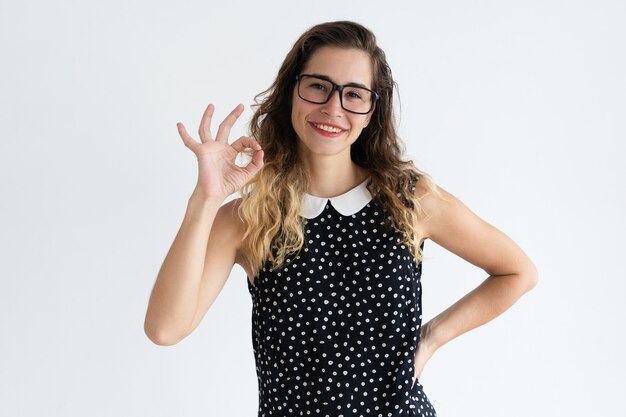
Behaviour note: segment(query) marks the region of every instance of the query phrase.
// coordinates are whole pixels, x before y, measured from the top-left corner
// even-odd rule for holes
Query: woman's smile
[[[342,128],[336,125],[327,123],[309,122],[309,125],[318,133],[324,136],[329,137],[337,137],[342,135],[347,129]]]

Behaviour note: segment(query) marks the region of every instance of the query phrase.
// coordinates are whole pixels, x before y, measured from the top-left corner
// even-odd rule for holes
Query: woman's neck
[[[339,163],[331,157],[326,158],[317,158],[313,161],[308,160],[305,164],[310,176],[310,183],[307,192],[308,194],[320,197],[328,198],[340,195],[360,184],[367,178],[369,174],[367,170],[357,165],[350,160],[349,163]]]

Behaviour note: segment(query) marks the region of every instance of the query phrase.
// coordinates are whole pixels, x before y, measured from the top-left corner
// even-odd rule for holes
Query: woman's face
[[[334,91],[328,102],[324,104],[316,104],[305,101],[299,97],[296,83],[293,94],[291,118],[293,127],[298,137],[298,144],[299,152],[328,156],[342,154],[347,152],[349,158],[350,146],[356,141],[364,127],[368,124],[374,110],[365,115],[348,112],[342,108],[338,91]],[[371,89],[373,75],[372,64],[369,55],[361,50],[324,46],[314,52],[302,70],[302,74],[313,74],[326,77],[337,85],[343,85],[351,83],[359,84]]]

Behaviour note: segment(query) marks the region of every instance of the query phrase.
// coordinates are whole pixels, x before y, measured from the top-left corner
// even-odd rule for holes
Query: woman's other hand
[[[414,373],[412,386],[414,385],[415,381],[419,379],[427,362],[433,355],[436,349],[434,344],[429,337],[430,335],[429,328],[430,330],[430,322],[422,325],[420,332],[420,341],[418,344],[414,358],[414,364],[415,368]]]

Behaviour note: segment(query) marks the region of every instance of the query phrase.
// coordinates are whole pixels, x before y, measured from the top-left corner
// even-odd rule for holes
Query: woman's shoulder
[[[414,185],[414,193],[418,200],[422,213],[422,221],[427,237],[431,235],[433,231],[431,229],[441,222],[448,212],[449,213],[451,208],[459,204],[459,200],[452,194],[429,178],[428,176],[420,175]]]
[[[212,223],[211,234],[221,241],[228,242],[228,245],[234,245],[237,249],[241,246],[241,242],[244,232],[243,222],[238,213],[241,198],[237,198],[223,203],[219,208]]]
[[[229,242],[234,244],[236,248],[235,262],[241,266],[249,277],[254,276],[245,256],[243,256],[242,247],[243,237],[245,233],[245,225],[239,214],[239,208],[243,200],[240,196],[223,204],[220,208],[215,221],[219,222],[220,227],[227,230],[226,234]]]
[[[243,198],[239,197],[231,200],[225,203],[220,207],[217,215],[216,220],[227,223],[229,227],[235,230],[239,230],[243,231],[243,222],[239,214],[239,208]]]

